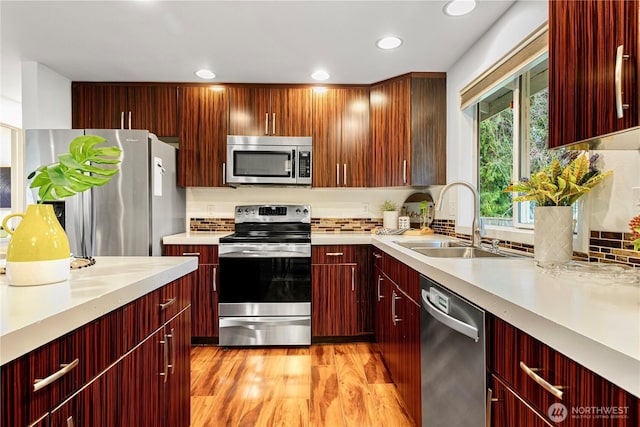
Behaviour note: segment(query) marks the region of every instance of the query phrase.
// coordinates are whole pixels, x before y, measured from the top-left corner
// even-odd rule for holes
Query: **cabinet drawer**
[[[199,256],[198,264],[218,264],[218,245],[164,245],[164,256]]]
[[[357,263],[357,246],[353,245],[324,245],[320,246],[312,246],[312,264],[334,264]]]
[[[386,276],[400,288],[400,289],[417,303],[420,301],[419,294],[420,283],[419,282],[419,273],[393,257],[385,253],[382,259],[383,271]]]

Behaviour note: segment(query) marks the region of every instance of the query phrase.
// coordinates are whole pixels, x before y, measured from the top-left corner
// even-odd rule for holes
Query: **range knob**
[[[305,208],[303,211],[303,212],[306,216],[309,212],[308,209]]]
[[[301,211],[298,207],[296,210],[296,214],[298,214],[298,216],[301,212]]]
[[[248,215],[249,214],[249,210],[247,207],[244,211],[245,215]]]

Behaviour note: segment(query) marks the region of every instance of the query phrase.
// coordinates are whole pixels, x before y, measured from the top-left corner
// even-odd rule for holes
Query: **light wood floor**
[[[287,348],[225,349],[213,346],[196,346],[191,351],[191,426],[221,426],[272,427],[279,426],[340,427],[395,427],[414,426],[407,414],[377,350],[376,344],[366,343],[312,345],[308,348]]]

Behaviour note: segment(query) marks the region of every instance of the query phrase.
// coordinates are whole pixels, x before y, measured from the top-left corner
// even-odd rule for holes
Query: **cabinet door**
[[[519,427],[523,426],[532,427],[553,427],[555,424],[550,423],[534,410],[503,383],[492,375],[490,388],[492,391],[492,401],[490,405],[490,422],[488,425],[492,427]]]
[[[233,87],[229,89],[229,135],[247,135],[252,136],[267,135],[271,134],[271,127],[270,125],[272,118],[270,114],[270,92],[268,88],[256,87]]]
[[[343,93],[342,98],[341,148],[342,178],[342,186],[353,187],[366,187],[369,183],[369,155],[370,151],[369,136],[369,88],[346,88],[340,89]]]
[[[332,88],[322,92],[318,91],[313,91],[313,187],[339,187],[343,181],[340,155],[342,139],[342,127],[343,89],[336,89]]]
[[[638,76],[640,72],[638,65],[639,1],[590,0],[577,2],[569,1],[549,1],[549,147],[555,147],[635,126],[640,123]],[[618,118],[616,112],[615,74],[617,46],[623,46],[624,53],[631,58],[622,61],[622,101],[630,107],[624,111],[624,118]]]
[[[74,83],[72,87],[72,127],[80,129],[88,128],[99,129],[119,129],[126,126],[127,120],[126,112],[128,107],[127,102],[127,86],[81,83]]]
[[[203,264],[198,266],[198,276],[192,287],[193,298],[192,299],[192,313],[191,334],[195,337],[218,337],[218,298],[219,266],[216,264]]]
[[[122,418],[119,404],[121,397],[121,381],[123,377],[122,364],[118,363],[105,372],[87,386],[51,412],[50,421],[50,427],[66,427],[71,426],[80,427],[89,426],[93,427],[130,426],[136,425]],[[140,399],[140,395],[136,394],[135,398]]]
[[[270,91],[270,101],[269,134],[276,136],[312,136],[312,88],[272,88]]]
[[[312,265],[312,330],[313,336],[351,336],[356,335],[358,328],[357,324],[358,318],[357,296],[355,283],[357,278],[357,264],[322,264],[320,265]]]
[[[371,161],[371,184],[375,187],[410,185],[408,166],[410,151],[409,137],[410,125],[410,93],[411,83],[410,78],[402,78],[371,87],[370,95]]]
[[[421,421],[421,407],[420,340],[420,307],[405,294],[396,287],[397,298],[396,303],[396,321],[395,326],[398,330],[396,336],[398,340],[398,370],[394,380],[400,394],[412,418],[419,425]]]
[[[190,336],[191,311],[189,307],[176,317],[170,321],[165,326],[165,332],[169,340],[170,353],[169,360],[170,366],[168,370],[169,375],[163,404],[164,408],[167,412],[165,425],[172,427],[188,427],[190,423]]]
[[[226,182],[225,171],[226,157],[227,117],[227,89],[223,88],[212,89],[208,87],[180,87],[180,149],[178,155],[178,186],[199,186],[208,187],[223,186]]]
[[[127,105],[125,110],[125,128],[140,129],[146,129],[160,137],[167,136],[178,136],[177,109],[177,86],[163,86],[145,85],[143,86],[127,86]]]

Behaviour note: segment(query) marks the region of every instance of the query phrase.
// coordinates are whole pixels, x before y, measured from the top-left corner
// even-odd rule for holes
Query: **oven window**
[[[251,177],[290,177],[292,168],[291,155],[291,151],[233,151],[234,160],[233,169],[234,176]]]
[[[223,303],[242,303],[251,302],[255,303],[268,302],[311,302],[311,263],[310,258],[220,258],[220,278],[219,301]]]

